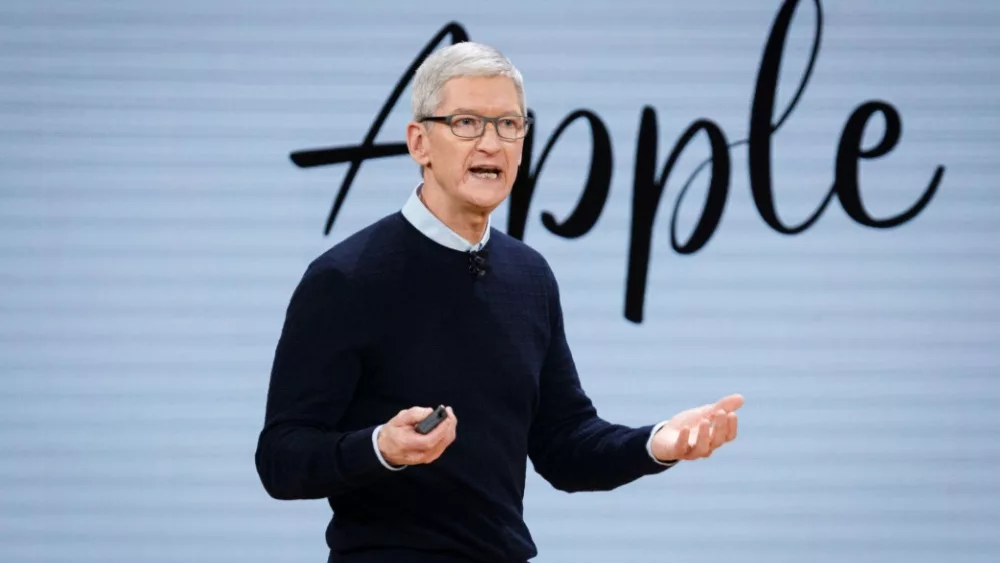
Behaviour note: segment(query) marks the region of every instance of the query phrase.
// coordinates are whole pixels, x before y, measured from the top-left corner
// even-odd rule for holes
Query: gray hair
[[[461,42],[438,50],[431,54],[418,68],[414,77],[412,95],[412,108],[413,118],[416,122],[425,117],[432,116],[439,106],[441,92],[448,80],[460,77],[507,77],[512,79],[518,96],[522,115],[526,115],[526,106],[522,76],[513,64],[498,50],[488,45],[472,42]]]

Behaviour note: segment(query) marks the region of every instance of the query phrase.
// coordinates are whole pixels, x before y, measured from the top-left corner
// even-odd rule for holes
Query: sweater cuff
[[[376,427],[346,433],[338,445],[337,452],[339,464],[342,468],[343,477],[350,482],[363,482],[385,470],[378,457],[372,449],[372,433]]]
[[[395,466],[387,462],[384,458],[378,446],[378,433],[384,425],[376,426],[371,435],[372,446],[379,461],[386,469],[393,471],[398,471],[406,468],[406,465],[399,466]]]
[[[662,421],[653,427],[649,435],[649,438],[646,443],[646,450],[650,458],[656,463],[662,466],[671,467],[676,464],[679,460],[663,461],[659,460],[653,455],[652,448],[652,443],[653,437],[668,421]]]

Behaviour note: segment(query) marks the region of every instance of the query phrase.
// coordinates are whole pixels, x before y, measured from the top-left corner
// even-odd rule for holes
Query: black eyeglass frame
[[[506,140],[513,141],[520,140],[527,136],[528,130],[533,122],[533,118],[529,116],[517,115],[506,115],[494,117],[487,117],[471,113],[461,113],[442,116],[425,116],[419,120],[420,123],[427,121],[444,123],[449,125],[449,129],[459,138],[472,139],[480,138],[485,134],[488,124],[492,122],[499,138]],[[452,122],[456,117],[465,117],[465,116],[478,118],[483,120],[482,128],[478,135],[470,136],[458,135],[455,131]],[[522,136],[513,138],[505,136],[500,133],[499,120],[515,117],[524,120],[524,130]]]

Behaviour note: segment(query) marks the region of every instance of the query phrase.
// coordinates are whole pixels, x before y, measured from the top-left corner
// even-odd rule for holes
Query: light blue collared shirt
[[[477,243],[469,242],[446,225],[430,211],[419,197],[423,184],[421,183],[413,191],[402,209],[402,215],[418,230],[433,241],[452,249],[460,251],[477,251],[484,247],[489,240],[491,225],[491,217],[488,217],[486,228],[481,240]]]
[[[423,184],[419,183],[413,191],[402,209],[402,216],[423,234],[433,241],[445,247],[460,251],[478,251],[486,245],[489,239],[491,227],[491,218],[488,218],[486,228],[481,240],[477,243],[469,242],[446,225],[427,208],[419,196]],[[383,425],[378,425],[371,436],[376,455],[384,467],[397,472],[407,466],[396,467],[390,464],[383,457],[378,446],[377,437]],[[662,421],[653,427],[646,445],[649,456],[658,464],[669,467],[675,465],[677,461],[665,462],[656,459],[652,452],[652,440],[656,432],[668,421]]]

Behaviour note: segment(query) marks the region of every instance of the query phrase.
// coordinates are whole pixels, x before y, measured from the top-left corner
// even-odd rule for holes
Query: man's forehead
[[[445,85],[441,102],[441,109],[449,113],[502,113],[507,114],[520,112],[520,101],[512,79],[505,77],[458,77],[448,81]]]

